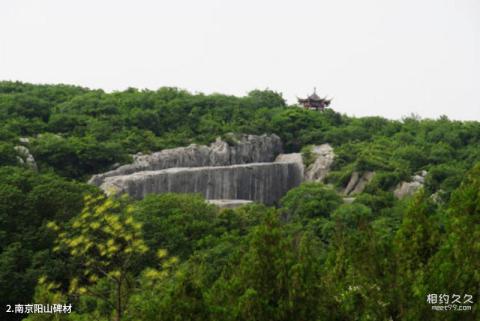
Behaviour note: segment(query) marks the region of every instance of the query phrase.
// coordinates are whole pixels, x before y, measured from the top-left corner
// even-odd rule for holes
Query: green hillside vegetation
[[[66,85],[35,85],[16,82],[0,82],[0,307],[22,303],[72,303],[74,313],[67,315],[30,315],[27,320],[222,320],[310,320],[480,320],[480,123],[455,121],[443,116],[435,120],[421,119],[413,115],[397,121],[376,117],[353,118],[330,110],[321,113],[288,106],[280,94],[269,90],[254,90],[243,97],[195,94],[175,88],[161,88],[155,91],[131,89],[113,93]],[[201,196],[173,194],[151,195],[139,201],[124,197],[109,200],[97,188],[85,183],[90,176],[130,161],[131,155],[196,143],[207,144],[232,132],[256,134],[275,133],[281,137],[286,152],[301,152],[308,163],[312,161],[311,146],[330,142],[337,156],[327,180],[333,189],[319,183],[306,183],[292,190],[274,207],[253,204],[233,210],[221,210],[205,203]],[[472,311],[432,311],[427,294],[473,294]],[[354,172],[376,171],[376,175],[365,191],[347,205],[335,191],[345,187]],[[398,200],[391,193],[395,186],[421,170],[428,171],[424,188],[410,198]],[[38,172],[19,162],[15,149],[19,145],[25,145],[36,159]],[[22,315],[7,314],[2,320],[18,320]]]

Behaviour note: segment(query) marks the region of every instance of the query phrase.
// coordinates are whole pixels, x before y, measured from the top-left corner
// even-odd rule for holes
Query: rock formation
[[[316,159],[306,170],[300,153],[281,154],[282,146],[280,138],[275,135],[229,135],[228,142],[218,139],[209,146],[194,145],[166,150],[147,155],[139,154],[133,156],[133,163],[121,166],[113,170],[92,177],[88,183],[96,185],[110,195],[126,193],[135,198],[140,199],[151,193],[175,192],[180,193],[200,193],[211,203],[221,207],[236,207],[252,201],[268,204],[274,204],[290,189],[299,185],[303,180],[323,181],[330,170],[334,157],[333,148],[327,144],[312,147]]]
[[[411,181],[407,182],[402,182],[398,184],[394,191],[394,196],[400,199],[401,199],[408,196],[411,196],[421,188],[424,184],[426,175],[427,175],[427,171],[424,170],[412,176]]]
[[[228,143],[220,139],[208,146],[193,144],[189,146],[163,150],[155,153],[146,155],[138,154],[133,156],[134,160],[132,164],[125,165],[121,166],[114,170],[94,176],[90,179],[89,183],[99,186],[103,184],[104,180],[108,177],[121,176],[143,171],[161,170],[169,168],[186,167],[226,166],[228,165],[252,163],[257,162],[272,162],[275,158],[282,150],[282,144],[280,138],[275,135],[231,135],[227,136],[233,141],[232,147]]]
[[[323,182],[329,172],[334,160],[335,155],[332,147],[328,144],[324,144],[317,146],[313,146],[312,152],[315,156],[315,161],[306,169],[305,176],[306,181],[312,181]]]
[[[364,190],[368,184],[373,178],[375,174],[374,172],[367,171],[360,174],[360,173],[356,171],[352,173],[352,174],[349,182],[343,193],[345,195],[349,195],[349,196],[353,195],[358,194],[364,191]]]
[[[207,199],[238,199],[251,200],[267,204],[273,204],[283,196],[288,190],[299,185],[302,181],[302,172],[296,163],[252,163],[236,165],[182,168],[172,168],[154,171],[142,171],[131,174],[106,177],[101,187],[107,194],[127,193],[134,198],[140,199],[151,193],[175,192],[180,193],[200,193]]]
[[[277,201],[290,189],[300,184],[303,180],[303,165],[290,158],[273,162],[282,150],[281,140],[275,135],[238,135],[229,137],[229,143],[219,139],[209,146],[192,145],[185,147],[165,150],[148,155],[136,155],[132,164],[121,166],[114,170],[101,174],[93,176],[89,182],[100,187],[108,194],[128,193],[132,197],[139,199],[150,193],[176,192],[181,193],[200,193],[208,200],[218,200],[219,204],[224,200],[241,200],[261,202],[267,204],[273,204]]]
[[[315,159],[313,163],[306,168],[301,153],[281,154],[276,158],[275,162],[295,162],[301,167],[304,172],[304,180],[309,181],[323,182],[330,171],[332,165],[334,160],[335,155],[332,147],[328,144],[321,144],[323,145],[313,146],[312,151]]]
[[[276,157],[275,162],[278,163],[296,163],[303,173],[304,173],[304,165],[302,155],[299,153],[291,153],[289,154],[281,154]]]
[[[18,145],[14,147],[14,148],[17,153],[17,158],[18,162],[25,165],[35,171],[37,171],[38,170],[37,165],[33,156],[27,147],[20,145]]]

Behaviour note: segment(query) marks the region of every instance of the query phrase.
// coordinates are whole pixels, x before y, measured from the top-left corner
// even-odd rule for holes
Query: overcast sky
[[[380,115],[395,119],[414,113],[424,117],[436,118],[443,114],[455,119],[480,119],[480,0],[296,0],[292,1],[270,0],[176,0],[166,1],[130,0],[1,0],[0,5],[0,79],[40,83],[66,83],[104,89],[108,91],[134,87],[155,89],[162,86],[174,86],[197,92],[245,95],[249,90],[269,88],[282,93],[289,103],[294,103],[297,96],[304,96],[317,87],[318,94],[333,97],[332,109],[351,115]]]

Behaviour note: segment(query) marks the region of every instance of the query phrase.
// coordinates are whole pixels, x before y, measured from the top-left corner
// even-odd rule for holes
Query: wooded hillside
[[[161,88],[155,91],[131,89],[113,93],[66,85],[39,85],[0,81],[0,306],[33,303],[72,303],[74,313],[60,316],[61,320],[337,320],[478,320],[480,316],[480,123],[454,121],[442,116],[435,120],[421,119],[413,115],[400,120],[390,120],[379,117],[354,118],[330,110],[315,112],[287,105],[281,94],[268,90],[254,90],[244,97],[196,94],[174,88]],[[336,158],[325,183],[306,183],[289,191],[275,208],[254,204],[235,209],[220,209],[208,204],[198,195],[168,194],[150,195],[142,200],[105,197],[98,188],[85,183],[93,175],[131,161],[131,155],[196,143],[207,144],[231,132],[255,134],[274,133],[281,138],[286,152],[301,152],[308,160],[308,146],[329,143],[334,147]],[[473,295],[473,302],[458,305],[471,307],[471,311],[433,311],[426,297],[431,294],[460,295]],[[352,172],[376,172],[366,189],[349,205],[335,192],[345,188]],[[422,170],[427,172],[424,187],[411,197],[400,200],[393,196],[395,186]],[[54,320],[52,315],[31,314],[27,320]],[[5,320],[17,320],[27,316],[7,312]],[[34,166],[25,154],[25,149],[34,157]]]

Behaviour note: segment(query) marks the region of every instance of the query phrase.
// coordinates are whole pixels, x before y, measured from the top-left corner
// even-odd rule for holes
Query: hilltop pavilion
[[[319,111],[324,111],[324,109],[330,105],[331,101],[331,99],[323,98],[319,97],[316,92],[316,88],[314,88],[314,93],[309,96],[305,99],[298,98],[298,103],[304,107],[302,108]]]

